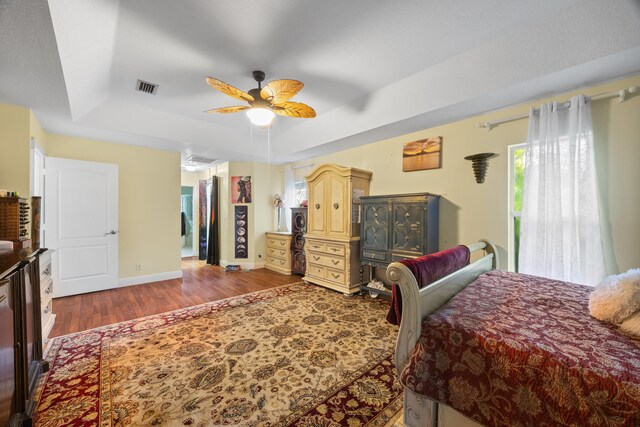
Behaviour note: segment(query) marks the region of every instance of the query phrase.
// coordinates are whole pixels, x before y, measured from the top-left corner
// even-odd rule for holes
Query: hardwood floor
[[[56,315],[56,320],[50,337],[58,336],[145,316],[170,311],[203,303],[301,281],[301,276],[288,276],[263,269],[259,269],[248,272],[224,272],[221,267],[207,265],[203,261],[183,259],[182,264],[183,278],[164,281],[54,299],[53,304],[53,311]]]

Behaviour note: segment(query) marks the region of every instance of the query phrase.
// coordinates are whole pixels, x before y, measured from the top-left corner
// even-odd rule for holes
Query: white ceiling
[[[171,150],[225,160],[249,160],[292,161],[429,127],[505,106],[640,72],[640,0],[484,0],[427,1],[423,0],[326,0],[313,2],[298,0],[257,1],[235,0],[0,0],[0,102],[32,107],[46,131]],[[308,120],[277,117],[271,130],[270,153],[266,150],[266,130],[251,128],[245,115],[206,115],[206,109],[243,104],[211,89],[203,79],[211,75],[246,91],[256,86],[250,73],[257,68],[266,72],[267,80],[289,78],[303,81],[306,87],[293,99],[313,106],[319,116]],[[155,97],[134,91],[137,78],[160,85]]]

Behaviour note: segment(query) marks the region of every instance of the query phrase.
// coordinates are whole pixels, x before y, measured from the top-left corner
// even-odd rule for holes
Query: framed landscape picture
[[[442,147],[443,137],[440,136],[411,142],[403,144],[403,172],[418,171],[422,170],[437,169],[442,167]]]

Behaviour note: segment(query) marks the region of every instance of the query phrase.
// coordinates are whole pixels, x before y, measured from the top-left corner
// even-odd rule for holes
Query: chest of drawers
[[[269,232],[265,234],[267,239],[266,246],[266,261],[265,268],[270,270],[289,275],[292,273],[291,266],[291,233]]]
[[[307,235],[305,247],[307,266],[304,279],[312,282],[346,294],[350,294],[358,291],[359,282],[358,241],[346,242],[340,242],[328,239],[309,238]]]

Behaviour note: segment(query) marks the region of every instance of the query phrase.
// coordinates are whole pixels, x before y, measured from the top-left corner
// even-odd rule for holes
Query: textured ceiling
[[[311,121],[277,117],[271,131],[271,161],[291,161],[412,131],[539,97],[640,72],[640,0],[569,0],[413,1],[326,0],[322,1],[150,0],[0,0],[0,101],[32,107],[46,131],[147,146],[227,160],[266,159],[265,129],[252,130],[245,115],[204,115],[203,110],[242,103],[207,87],[204,77],[210,75],[245,90],[256,87],[250,72],[258,68],[267,72],[267,79],[290,78],[303,81],[306,87],[293,99],[314,106],[319,116]],[[134,91],[137,78],[160,85],[155,97]]]

